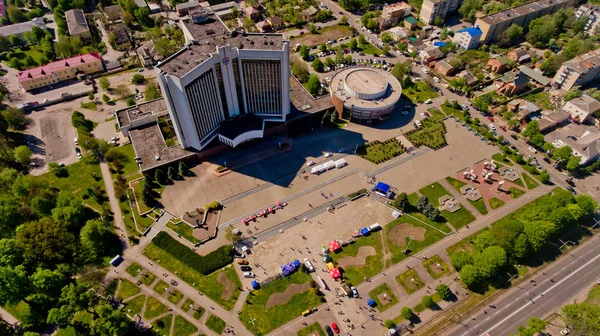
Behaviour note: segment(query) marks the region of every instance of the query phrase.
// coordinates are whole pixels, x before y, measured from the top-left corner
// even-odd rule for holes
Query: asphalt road
[[[537,282],[524,282],[513,288],[492,303],[497,308],[485,307],[487,314],[482,310],[476,315],[463,317],[463,322],[446,334],[469,336],[473,335],[496,336],[502,336],[514,333],[519,325],[526,325],[530,317],[542,318],[560,309],[564,305],[569,303],[584,288],[600,279],[600,236],[595,236],[583,245],[573,250],[563,257],[545,268],[544,273],[540,272],[531,278]]]

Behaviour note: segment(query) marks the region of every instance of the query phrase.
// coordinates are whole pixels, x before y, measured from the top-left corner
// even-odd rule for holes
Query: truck
[[[343,284],[341,288],[342,288],[342,290],[346,296],[350,297],[351,293],[352,295],[352,291],[351,289],[348,285],[344,284]]]

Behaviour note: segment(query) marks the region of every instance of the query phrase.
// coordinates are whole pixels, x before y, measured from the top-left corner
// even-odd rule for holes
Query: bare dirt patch
[[[73,128],[70,122],[70,115],[65,113],[57,113],[44,116],[40,120],[40,126],[42,138],[46,145],[45,147],[46,151],[47,161],[55,161],[65,159],[71,154],[72,148],[70,141],[72,142],[73,137],[69,137],[75,132],[71,132]]]
[[[234,292],[235,286],[235,285],[227,276],[224,272],[221,272],[217,277],[217,281],[224,287],[223,291],[221,294],[221,299],[224,300],[229,300],[232,296]]]
[[[356,256],[348,256],[343,258],[339,260],[338,264],[343,268],[352,267],[352,266],[357,267],[361,267],[365,265],[367,257],[376,255],[376,249],[371,246],[362,246],[358,248],[358,252]]]
[[[332,26],[321,29],[318,34],[305,34],[295,38],[291,40],[297,44],[301,44],[309,46],[317,45],[352,34],[351,30],[346,26]]]
[[[409,224],[405,223],[396,226],[391,229],[389,233],[389,237],[391,242],[396,246],[402,246],[406,245],[406,240],[410,235],[414,240],[424,241],[425,237],[426,229],[419,227],[415,227]]]
[[[301,293],[307,291],[311,288],[309,283],[305,283],[303,284],[290,284],[284,292],[272,294],[269,298],[267,302],[265,307],[268,308],[278,305],[286,304],[294,294]]]

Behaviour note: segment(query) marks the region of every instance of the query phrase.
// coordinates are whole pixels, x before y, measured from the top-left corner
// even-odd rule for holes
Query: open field
[[[426,100],[435,98],[440,96],[434,90],[425,83],[421,81],[415,81],[412,85],[408,86],[402,88],[402,95],[406,96],[407,100],[411,101],[416,104],[417,103],[424,103]]]
[[[308,33],[290,38],[291,45],[300,44],[310,46],[316,46],[327,42],[336,39],[346,36],[352,36],[352,29],[350,26],[337,25],[325,27],[319,30],[317,34]]]

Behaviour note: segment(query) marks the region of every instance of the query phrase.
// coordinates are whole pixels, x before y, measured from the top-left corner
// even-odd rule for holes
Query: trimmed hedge
[[[229,245],[222,246],[207,255],[203,256],[197,254],[184,245],[180,243],[165,232],[159,232],[155,238],[152,241],[155,245],[195,270],[205,275],[207,275],[233,262],[233,258],[232,247]]]
[[[439,149],[447,145],[445,136],[446,130],[444,122],[430,122],[424,119],[423,126],[417,129],[414,129],[404,134],[405,136],[414,146],[418,147],[424,145],[433,149]]]
[[[361,189],[355,192],[349,194],[346,196],[350,199],[352,199],[358,196],[363,195],[367,193],[367,190],[364,188]]]

